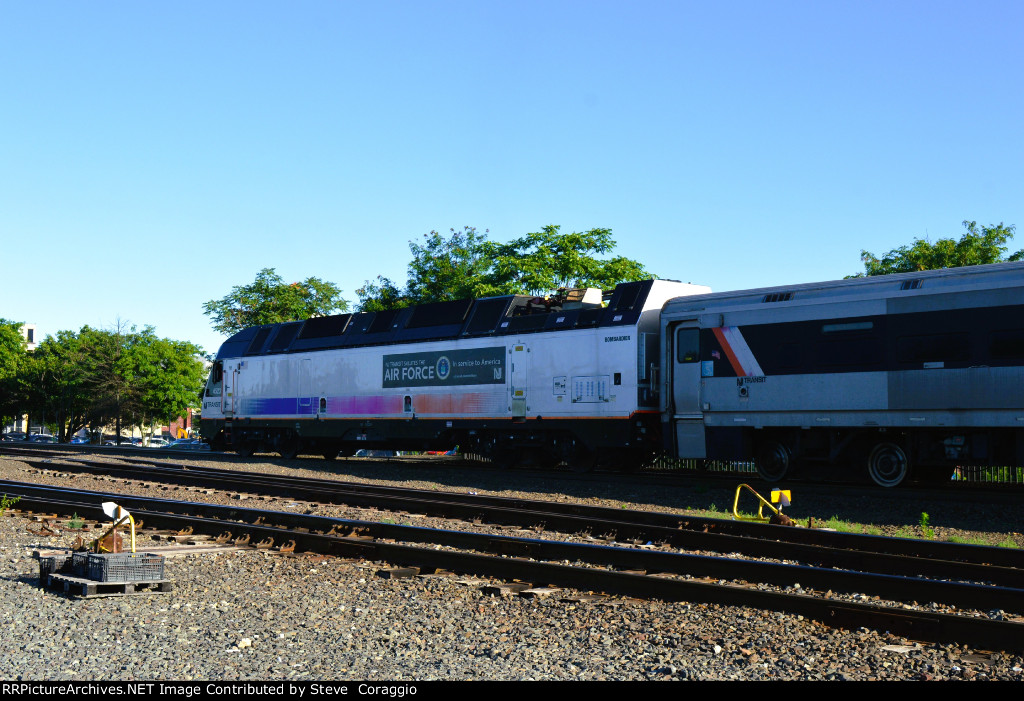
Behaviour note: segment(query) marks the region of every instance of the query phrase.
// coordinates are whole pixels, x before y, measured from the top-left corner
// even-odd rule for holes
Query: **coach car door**
[[[669,389],[672,400],[671,412],[678,457],[687,458],[706,458],[705,438],[702,408],[702,383],[699,321],[695,318],[683,321],[670,327],[671,335],[671,385]]]

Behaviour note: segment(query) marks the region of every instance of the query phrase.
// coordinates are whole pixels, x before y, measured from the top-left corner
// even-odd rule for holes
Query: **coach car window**
[[[678,331],[676,336],[677,358],[677,363],[694,363],[698,362],[700,357],[699,350],[699,330],[695,328],[683,328]]]
[[[1024,358],[1024,329],[1006,330],[994,331],[991,336],[990,353],[991,358],[995,360],[1017,359]]]
[[[967,333],[951,333],[947,334],[908,336],[897,339],[897,357],[899,362],[906,363],[964,361],[969,358],[969,341]]]
[[[870,321],[864,322],[834,323],[822,325],[822,333],[826,334],[857,331],[869,331],[873,329],[874,324]]]
[[[850,372],[863,371],[882,362],[883,355],[881,342],[876,338],[852,338],[841,340],[832,340],[819,342],[815,348],[817,365],[821,367],[827,367]]]

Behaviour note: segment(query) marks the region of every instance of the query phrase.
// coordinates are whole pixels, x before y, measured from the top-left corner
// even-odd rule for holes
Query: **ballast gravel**
[[[281,554],[249,550],[168,557],[165,576],[175,582],[174,592],[82,600],[38,587],[38,564],[31,552],[69,546],[76,533],[68,529],[53,537],[28,533],[35,524],[18,514],[0,519],[0,601],[7,623],[0,639],[0,678],[11,680],[123,679],[144,680],[570,680],[816,680],[975,679],[1024,680],[1024,657],[1018,652],[992,652],[912,642],[883,632],[833,630],[798,616],[733,607],[587,596],[569,589],[535,598],[486,595],[483,588],[493,582],[455,575],[390,579],[377,576],[389,563],[353,561],[308,554]],[[7,479],[35,480],[18,460],[0,459],[0,475]],[[76,479],[76,487],[117,491],[113,485]],[[206,501],[231,501],[231,495],[205,494]]]

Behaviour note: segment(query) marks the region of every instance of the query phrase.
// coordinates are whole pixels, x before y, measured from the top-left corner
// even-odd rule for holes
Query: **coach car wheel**
[[[759,475],[764,481],[772,483],[781,481],[787,476],[792,464],[792,456],[788,446],[778,441],[768,441],[759,448],[756,459],[756,468]]]
[[[888,488],[898,486],[908,478],[910,470],[910,465],[906,454],[902,447],[889,441],[876,444],[869,454],[867,464],[869,476],[877,485]]]
[[[237,454],[241,457],[247,458],[252,456],[256,450],[256,442],[249,440],[244,440],[235,449]]]

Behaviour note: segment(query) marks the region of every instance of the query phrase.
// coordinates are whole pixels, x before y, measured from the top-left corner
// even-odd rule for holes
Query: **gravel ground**
[[[28,533],[25,517],[0,518],[0,601],[8,623],[0,642],[0,678],[28,680],[133,678],[138,680],[329,679],[406,680],[455,679],[519,680],[774,679],[1024,679],[1024,659],[1020,654],[992,653],[953,646],[919,645],[881,632],[832,630],[797,616],[722,606],[608,598],[592,600],[571,591],[535,599],[484,596],[480,581],[457,577],[382,579],[375,574],[388,563],[353,562],[319,556],[244,551],[168,558],[166,575],[175,581],[174,593],[85,600],[69,598],[37,588],[38,565],[31,551],[70,545],[74,531],[46,539]],[[257,461],[237,468],[433,488],[553,498],[664,511],[732,504],[731,489],[670,493],[662,486],[634,483],[628,487],[554,477],[524,493],[515,475],[478,473],[459,468],[392,467],[366,460],[333,463]],[[982,508],[945,502],[931,507],[931,524],[940,535],[1020,541],[1020,509],[1012,504]],[[821,497],[790,515],[852,518],[888,531],[917,527],[922,506],[901,503],[898,497],[881,496],[853,504],[849,499]],[[147,487],[118,480],[40,475],[18,460],[0,458],[0,477],[107,490],[237,504],[236,495]],[[337,507],[314,507],[314,512],[328,514]]]

